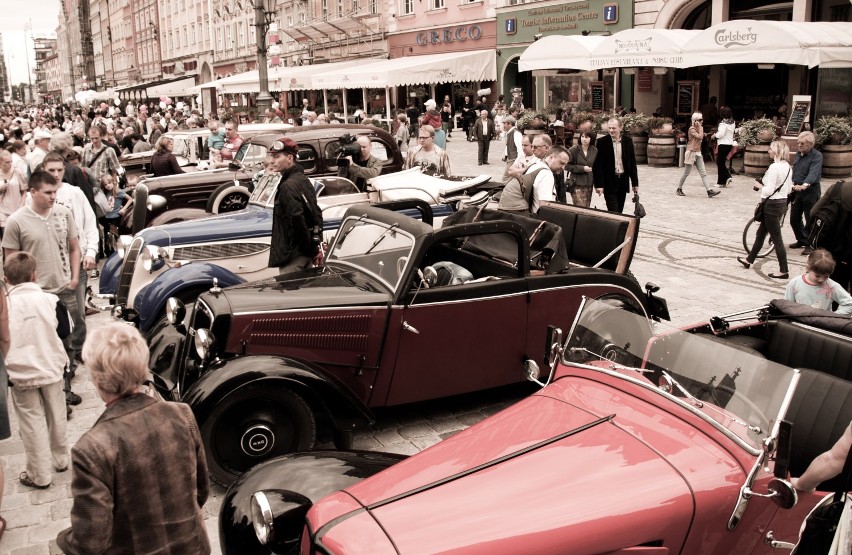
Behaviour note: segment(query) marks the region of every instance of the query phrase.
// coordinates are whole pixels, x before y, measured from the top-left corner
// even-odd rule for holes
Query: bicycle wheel
[[[756,232],[759,226],[753,218],[748,221],[743,231],[742,240],[743,246],[747,254],[750,253],[751,249],[755,241]],[[757,258],[762,258],[766,256],[774,250],[774,245],[770,236],[767,234],[764,248],[756,254]]]

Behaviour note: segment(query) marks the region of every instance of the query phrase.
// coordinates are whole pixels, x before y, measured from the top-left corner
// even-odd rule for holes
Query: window
[[[360,9],[359,3],[358,0],[353,0],[352,4],[352,8],[353,12],[357,13]]]
[[[245,26],[241,24],[238,24],[239,30],[239,46],[241,47],[245,46]]]
[[[378,14],[378,0],[370,0],[370,14]]]
[[[219,50],[223,50],[224,48],[223,36],[222,29],[217,27],[216,31],[216,35],[217,49]]]
[[[445,7],[445,5],[444,0],[432,0],[432,9],[441,9]]]
[[[328,0],[321,0],[321,15],[323,19],[328,19]]]
[[[409,15],[414,13],[414,0],[402,0],[402,4],[401,13],[403,15]]]
[[[344,13],[344,0],[337,0],[337,16],[339,17],[343,17]]]

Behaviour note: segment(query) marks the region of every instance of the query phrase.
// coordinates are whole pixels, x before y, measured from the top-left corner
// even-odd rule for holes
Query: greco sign
[[[424,46],[432,44],[445,44],[470,40],[479,40],[482,35],[482,29],[478,24],[467,26],[459,26],[420,32],[416,36],[415,40],[418,45]]]

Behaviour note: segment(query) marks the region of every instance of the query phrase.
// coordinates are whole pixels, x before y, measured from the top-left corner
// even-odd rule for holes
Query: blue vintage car
[[[277,173],[259,178],[246,209],[219,215],[147,228],[132,237],[122,237],[117,252],[107,260],[101,272],[98,297],[110,300],[114,316],[134,323],[144,332],[148,332],[165,314],[165,303],[170,296],[186,302],[192,301],[216,282],[220,288],[271,277],[279,271],[268,266],[273,206],[278,179]],[[489,180],[487,175],[460,181],[449,181],[421,174],[417,169],[374,177],[370,192],[360,193],[350,180],[337,177],[312,178],[324,216],[324,236],[327,241],[334,234],[347,207],[355,204],[417,199],[432,207],[432,215],[439,220],[453,211],[452,202]],[[406,212],[413,217],[422,217],[420,210],[411,207]]]

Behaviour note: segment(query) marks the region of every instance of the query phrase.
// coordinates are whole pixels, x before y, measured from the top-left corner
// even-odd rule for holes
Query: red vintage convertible
[[[792,550],[805,517],[836,485],[825,481],[815,494],[796,494],[787,479],[801,474],[814,457],[834,444],[852,418],[852,320],[832,316],[814,321],[797,312],[811,308],[776,302],[745,324],[732,324],[738,318],[718,318],[686,330],[675,329],[601,300],[585,299],[564,343],[558,330],[548,332],[547,361],[527,363],[528,377],[544,386],[535,395],[410,458],[367,452],[311,452],[289,455],[260,465],[240,478],[226,494],[220,514],[220,538],[224,553],[496,553],[721,554],[768,554]]]

